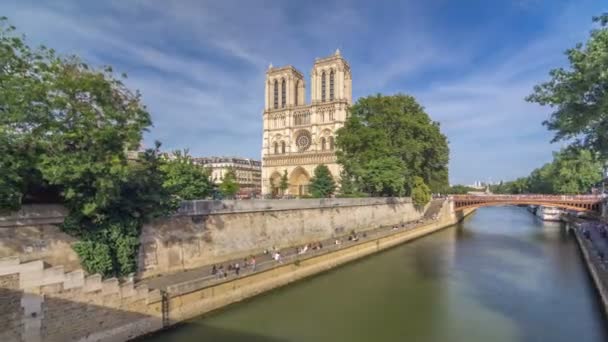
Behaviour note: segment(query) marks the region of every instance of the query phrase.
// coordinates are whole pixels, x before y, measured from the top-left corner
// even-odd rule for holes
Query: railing
[[[603,199],[603,195],[552,195],[530,194],[526,194],[524,195],[455,195],[449,196],[450,199],[456,201],[483,201],[487,202],[494,201],[515,201],[522,200],[520,201],[530,200],[553,201],[595,201],[599,202]]]

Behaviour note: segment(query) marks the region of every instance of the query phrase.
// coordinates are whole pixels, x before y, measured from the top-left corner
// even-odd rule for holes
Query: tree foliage
[[[411,191],[411,195],[413,203],[418,207],[424,207],[431,199],[431,191],[429,187],[425,183],[422,177],[416,176],[414,178],[413,186]]]
[[[284,172],[282,175],[280,179],[279,188],[280,189],[282,194],[285,194],[285,192],[288,188],[289,186],[287,170],[284,170]]]
[[[221,192],[224,197],[229,198],[234,198],[240,187],[237,181],[236,174],[234,169],[230,168],[225,174],[219,187]]]
[[[160,167],[164,174],[164,180],[163,185],[168,191],[176,196],[181,200],[190,200],[203,199],[211,195],[213,187],[210,178],[210,174],[209,170],[196,165],[188,154],[188,151],[175,151],[172,158],[165,161]]]
[[[62,57],[45,48],[32,49],[19,37],[14,35],[14,28],[6,25],[5,18],[0,23],[0,138],[2,153],[0,157],[2,207],[14,209],[19,206],[28,188],[49,186],[58,190],[69,212],[62,229],[81,240],[74,246],[86,271],[120,275],[134,272],[139,230],[145,220],[168,213],[175,209],[176,201],[164,187],[158,151],[158,146],[142,154],[138,161],[128,161],[126,151],[138,147],[143,133],[151,124],[150,116],[143,104],[139,93],[130,91],[109,67],[99,70],[90,67],[75,56]]]
[[[448,186],[448,172],[449,150],[446,137],[440,132],[439,123],[432,121],[413,97],[401,94],[392,96],[384,96],[380,95],[361,98],[350,109],[350,115],[345,124],[337,133],[338,162],[343,165],[345,172],[361,191],[378,196],[394,196],[408,194],[411,190],[416,176],[420,177],[436,192],[445,190]]]
[[[327,166],[323,164],[321,164],[316,167],[314,171],[314,175],[310,182],[310,191],[312,196],[316,198],[322,198],[329,197],[334,194],[336,188],[336,184]]]
[[[570,147],[554,154],[553,161],[542,166],[532,171],[528,177],[522,177],[510,182],[502,183],[500,185],[491,187],[494,193],[506,193],[515,194],[528,193],[551,194],[579,194],[588,192],[592,186],[602,179],[602,164],[592,151],[585,149]]]
[[[551,80],[534,87],[534,91],[526,100],[553,107],[554,111],[549,119],[543,123],[549,130],[556,131],[553,141],[574,140],[574,144],[588,148],[599,153],[604,157],[608,156],[608,13],[594,19],[600,26],[591,32],[589,38],[585,44],[579,44],[566,52],[570,66],[568,69],[560,68],[550,71]]]

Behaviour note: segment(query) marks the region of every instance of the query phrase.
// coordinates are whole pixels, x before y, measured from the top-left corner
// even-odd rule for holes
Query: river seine
[[[256,342],[291,341],[469,341],[548,341],[576,341],[583,342],[608,341],[608,328],[593,287],[573,237],[568,235],[561,224],[541,222],[522,207],[482,208],[458,225],[323,274],[274,291],[144,339],[150,341],[252,341]]]

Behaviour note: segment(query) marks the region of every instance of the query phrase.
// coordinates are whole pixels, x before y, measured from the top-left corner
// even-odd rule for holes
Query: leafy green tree
[[[207,197],[211,194],[213,188],[211,183],[209,171],[195,164],[187,151],[175,151],[173,154],[174,158],[165,161],[160,167],[164,174],[164,181],[163,185],[168,191],[182,200],[188,200],[203,199]]]
[[[325,165],[321,164],[316,167],[314,171],[314,175],[310,182],[310,187],[311,195],[316,198],[320,198],[329,197],[335,192],[336,188],[336,184],[327,166]]]
[[[143,223],[150,218],[167,214],[176,208],[176,201],[163,186],[163,175],[159,168],[158,148],[145,151],[138,161],[129,161],[125,152],[138,146],[144,132],[151,124],[150,116],[142,103],[140,93],[130,91],[120,79],[115,78],[110,67],[100,70],[90,67],[75,56],[62,58],[47,48],[32,49],[19,37],[14,34],[14,28],[6,25],[6,19],[0,19],[0,63],[3,71],[0,75],[0,141],[5,142],[0,159],[3,170],[0,183],[8,185],[0,195],[9,194],[1,206],[12,208],[18,206],[28,188],[39,188],[47,185],[60,191],[64,204],[70,210],[62,229],[81,240],[74,246],[86,271],[112,275],[122,275],[135,271],[135,264],[139,231]]]
[[[338,161],[357,184],[362,191],[375,195],[385,196],[407,194],[410,190],[415,176],[422,177],[426,183],[430,185],[433,191],[441,191],[448,187],[448,171],[449,151],[446,138],[440,131],[438,123],[432,121],[413,97],[400,94],[392,96],[384,96],[380,95],[361,98],[350,109],[350,115],[345,124],[337,133]]]
[[[602,163],[595,158],[591,151],[583,149],[566,149],[554,155],[554,183],[553,187],[556,194],[579,194],[588,192],[592,186],[602,179]]]
[[[413,186],[411,191],[411,195],[413,203],[418,207],[424,207],[431,199],[431,191],[429,187],[425,183],[422,177],[415,176]]]
[[[358,186],[358,182],[354,178],[354,177],[347,173],[346,170],[342,170],[340,176],[340,185],[338,197],[364,197],[367,195],[361,191]]]
[[[284,172],[280,179],[279,188],[281,190],[281,194],[284,195],[289,186],[287,170],[284,170]]]
[[[528,192],[532,193],[547,194],[554,194],[554,178],[555,172],[553,163],[547,163],[541,167],[534,170],[531,173],[527,178],[527,188]],[[511,189],[511,193],[518,193],[513,191]]]
[[[588,148],[606,157],[608,153],[608,57],[608,12],[594,19],[600,26],[590,32],[590,36],[585,44],[580,44],[566,51],[570,65],[569,69],[559,68],[550,71],[550,81],[535,86],[533,93],[527,97],[528,101],[556,108],[549,119],[543,123],[549,130],[556,131],[553,141],[574,140],[574,144]]]
[[[229,198],[234,198],[240,187],[238,182],[237,182],[235,170],[230,168],[225,174],[219,187],[221,192],[224,197]]]
[[[403,161],[395,157],[382,157],[384,158],[372,159],[366,164],[361,175],[361,187],[366,192],[374,196],[402,196],[405,192],[406,178],[403,176],[405,172],[405,167]]]

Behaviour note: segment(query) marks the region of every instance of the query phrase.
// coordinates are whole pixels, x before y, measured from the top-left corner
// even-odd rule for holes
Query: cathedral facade
[[[282,175],[287,172],[289,186],[284,194],[298,196],[307,195],[309,191],[308,187],[315,168],[320,164],[326,164],[335,180],[339,179],[341,167],[336,163],[335,144],[335,131],[343,126],[347,116],[348,108],[352,103],[352,77],[349,64],[337,50],[333,56],[316,59],[311,74],[310,104],[306,100],[306,85],[303,74],[292,66],[276,67],[270,66],[266,74],[265,93],[265,104],[263,116],[262,179],[262,193],[266,195],[283,195],[280,185]]]

